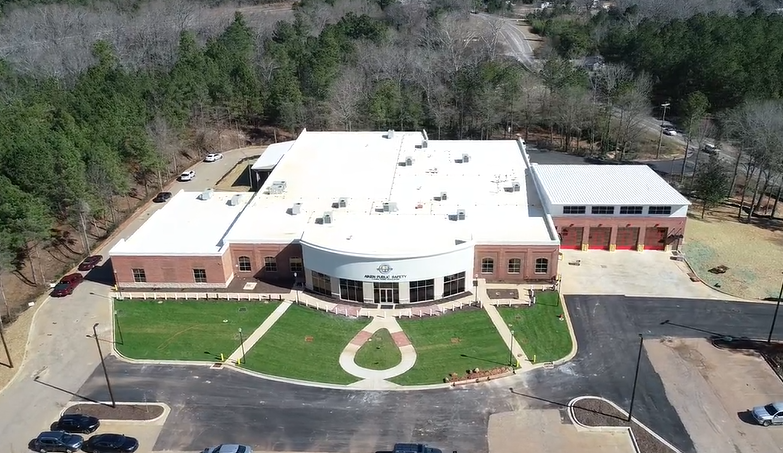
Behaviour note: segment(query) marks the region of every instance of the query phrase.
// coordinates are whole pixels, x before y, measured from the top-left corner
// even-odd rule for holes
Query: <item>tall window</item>
[[[511,274],[519,274],[521,271],[521,259],[517,258],[513,258],[508,260],[508,273]]]
[[[207,277],[206,270],[204,269],[193,269],[193,271],[194,279],[195,283],[207,283]]]
[[[648,209],[648,214],[653,215],[667,215],[671,214],[671,206],[650,206]]]
[[[614,214],[615,208],[614,206],[592,206],[591,209],[591,213],[595,215],[609,215]]]
[[[430,280],[412,281],[409,283],[410,293],[410,302],[421,302],[435,299],[434,283],[434,279],[428,279]]]
[[[132,273],[134,281],[134,282],[139,283],[146,283],[147,281],[146,274],[144,269],[132,269]]]
[[[491,258],[483,258],[481,262],[481,273],[485,274],[489,274],[494,273],[494,260]]]
[[[277,272],[277,265],[275,257],[265,257],[264,260],[264,271],[269,272]]]
[[[344,279],[340,279],[340,295],[341,299],[359,302],[364,302],[363,291],[363,282],[351,280]]]
[[[585,214],[586,210],[586,206],[564,206],[563,209],[563,214]]]
[[[641,215],[643,212],[643,207],[641,206],[621,206],[620,209],[620,214],[629,215]]]
[[[465,292],[465,272],[449,275],[444,277],[444,290],[443,297],[447,297]]]
[[[238,263],[239,271],[242,272],[248,272],[252,271],[252,268],[250,258],[246,256],[240,256],[238,259]]]
[[[544,274],[548,273],[548,259],[546,258],[538,258],[535,262],[535,273],[538,274]]]
[[[322,294],[328,296],[332,296],[331,289],[331,280],[329,276],[315,271],[311,271],[312,282],[313,290],[316,293]]]
[[[299,273],[303,272],[304,268],[303,267],[302,257],[291,257],[289,260],[289,267],[291,272],[294,273],[294,272]]]

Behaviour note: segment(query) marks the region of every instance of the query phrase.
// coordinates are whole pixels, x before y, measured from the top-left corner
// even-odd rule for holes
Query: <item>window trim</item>
[[[594,215],[614,215],[615,211],[615,206],[598,205],[596,206],[591,206],[591,214]]]
[[[547,274],[549,271],[549,258],[540,257],[535,259],[534,272],[536,275],[540,275]],[[544,270],[542,271],[540,270],[540,266],[544,266]]]
[[[620,215],[642,215],[644,212],[644,207],[642,206],[620,206]],[[629,211],[632,210],[635,212],[626,212]],[[627,210],[624,213],[623,210]]]
[[[135,283],[147,283],[147,281],[146,272],[144,268],[133,268],[131,269],[134,282]]]
[[[481,274],[495,274],[495,269],[494,258],[490,257],[486,257],[481,259],[480,268]],[[484,270],[488,268],[490,270]]]
[[[662,205],[658,205],[660,206],[648,206],[648,215],[671,215],[672,211],[672,206]],[[651,212],[655,209],[656,210],[661,210],[664,212]]]
[[[566,215],[582,215],[586,214],[586,206],[572,205],[566,205],[568,206],[563,206],[563,214]],[[576,212],[571,212],[574,211]]]
[[[248,256],[242,255],[244,256],[239,256],[237,260],[238,262],[238,266],[239,272],[252,272],[252,263],[250,257]]]
[[[264,266],[263,268],[264,272],[278,272],[277,259],[273,256],[268,256],[264,257]]]
[[[205,268],[192,268],[192,273],[194,280],[195,283],[208,283],[207,277],[207,273]],[[199,273],[203,274],[203,276],[198,276]],[[199,280],[204,280],[202,281]]]
[[[516,275],[521,273],[522,265],[522,260],[519,258],[511,258],[508,260],[507,267],[507,273]],[[512,268],[516,268],[516,270],[512,270]]]

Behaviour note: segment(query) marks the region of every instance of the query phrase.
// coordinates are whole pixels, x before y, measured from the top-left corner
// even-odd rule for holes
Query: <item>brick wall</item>
[[[134,256],[112,256],[111,260],[116,281],[123,288],[145,287],[178,288],[225,288],[233,278],[233,270],[225,264],[224,256]],[[194,269],[204,269],[206,273],[206,283],[195,283]],[[135,282],[133,269],[143,269],[147,282]]]
[[[475,245],[474,275],[478,274],[479,278],[483,278],[490,282],[507,282],[514,283],[544,281],[551,281],[557,274],[559,259],[559,249],[555,246],[481,245]],[[548,260],[546,273],[536,273],[535,264],[539,258]],[[513,259],[519,259],[521,266],[520,273],[509,273],[509,261]],[[486,259],[491,259],[493,263],[493,272],[482,272],[482,262]]]
[[[297,258],[301,259],[302,255],[301,246],[298,244],[231,244],[229,254],[231,261],[231,265],[236,275],[242,277],[253,277],[268,281],[285,281],[294,280],[293,271],[291,271],[291,258]],[[239,257],[246,257],[250,258],[251,267],[250,271],[239,271]],[[276,266],[276,271],[272,271],[265,269],[265,258],[272,258]]]

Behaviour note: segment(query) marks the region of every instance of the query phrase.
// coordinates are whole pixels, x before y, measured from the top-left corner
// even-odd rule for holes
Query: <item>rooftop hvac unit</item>
[[[210,188],[205,190],[199,195],[199,199],[202,200],[207,200],[211,199],[212,196],[214,191],[212,191],[214,190]]]
[[[443,201],[447,200],[448,199],[448,195],[447,192],[441,192],[440,196],[440,200]]]
[[[281,194],[286,191],[287,187],[287,183],[284,181],[274,181],[269,189],[269,193],[272,194]]]
[[[391,129],[387,131],[386,138],[388,139],[392,139],[394,136],[394,131],[395,130]]]
[[[234,195],[229,199],[228,204],[231,206],[236,206],[240,204],[242,197],[243,196],[239,194],[235,194],[237,195]]]
[[[348,199],[347,197],[340,197],[338,201],[338,207],[341,208],[345,208],[347,207]]]
[[[414,159],[410,156],[409,156],[405,158],[405,165],[408,166],[412,166],[414,161]]]
[[[457,220],[465,220],[466,216],[466,211],[463,209],[458,209],[457,212],[456,217],[457,215]]]
[[[383,212],[396,212],[398,211],[397,204],[396,202],[384,202],[383,205]]]
[[[468,154],[463,154],[462,157],[462,163],[469,163],[470,161],[470,155]]]
[[[325,212],[322,217],[322,223],[325,224],[330,224],[334,221],[333,216],[331,212]]]
[[[291,215],[297,215],[301,213],[301,209],[302,203],[300,203],[296,202],[298,203],[294,203],[291,209]]]
[[[422,148],[428,148],[428,139],[424,139],[422,142]]]
[[[512,187],[512,191],[515,192],[519,192],[521,189],[520,183],[518,182],[513,182]]]

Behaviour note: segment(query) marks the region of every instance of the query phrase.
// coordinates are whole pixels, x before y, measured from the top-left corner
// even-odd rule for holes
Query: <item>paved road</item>
[[[100,337],[110,336],[111,317],[109,299],[109,287],[105,284],[111,281],[111,271],[108,266],[102,266],[88,274],[86,281],[70,297],[46,300],[36,314],[26,358],[17,376],[0,395],[0,452],[26,452],[28,442],[55,420],[63,406],[72,397],[64,391],[75,392],[90,376],[100,361],[94,340],[86,335],[92,335],[93,323],[100,323],[98,330]],[[167,189],[174,192],[186,187],[191,190],[200,191],[212,186],[239,160],[244,157],[240,151],[227,153],[224,159],[216,163],[201,163],[196,165],[197,179],[188,183],[173,182]],[[115,237],[93,253],[106,255],[121,237],[127,236],[138,229],[148,217],[163,205],[151,204],[126,226],[121,235]],[[103,347],[104,354],[109,353],[110,347]],[[38,383],[32,379],[36,376],[40,376]]]

